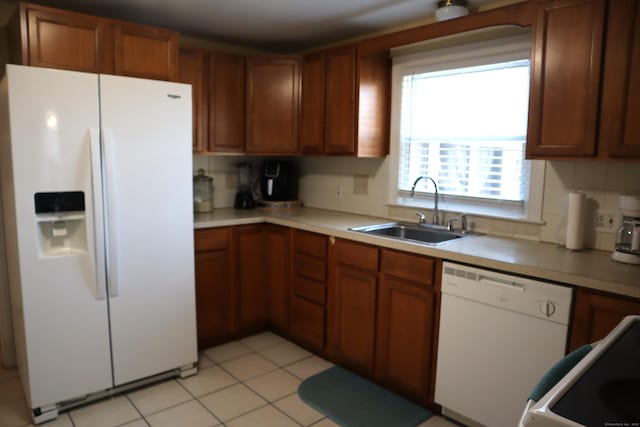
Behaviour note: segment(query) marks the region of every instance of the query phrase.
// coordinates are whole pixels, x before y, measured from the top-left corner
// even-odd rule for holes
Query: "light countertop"
[[[640,298],[640,266],[624,264],[612,261],[610,251],[590,250],[570,252],[556,244],[544,243],[486,235],[450,241],[439,246],[430,246],[351,231],[350,227],[375,224],[392,221],[388,219],[310,208],[236,210],[232,208],[221,208],[207,214],[195,214],[195,229],[259,223],[265,222],[376,245],[382,247],[400,250],[512,273],[598,290],[631,297]]]

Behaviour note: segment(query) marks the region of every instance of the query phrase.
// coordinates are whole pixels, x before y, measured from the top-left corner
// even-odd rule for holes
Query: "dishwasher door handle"
[[[511,290],[519,291],[520,292],[524,292],[525,288],[525,285],[517,282],[504,280],[487,276],[479,275],[479,282],[496,286]]]

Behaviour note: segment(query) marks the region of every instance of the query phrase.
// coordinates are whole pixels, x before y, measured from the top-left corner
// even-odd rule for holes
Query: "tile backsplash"
[[[237,156],[232,155],[226,156],[215,156],[193,155],[193,174],[197,174],[198,169],[204,169],[206,175],[213,178],[214,194],[214,208],[233,207],[235,196],[239,186],[239,175],[237,165],[240,163],[250,163],[252,166],[251,175],[252,173],[251,182],[254,182],[257,178],[261,159],[253,157]]]
[[[640,192],[640,162],[607,162],[547,161],[546,166],[543,203],[543,225],[474,216],[469,216],[476,229],[492,234],[562,244],[565,234],[568,193],[580,188],[586,195],[587,205],[585,216],[585,247],[607,250],[613,250],[616,236],[615,232],[596,232],[595,227],[596,212],[619,214],[618,204],[620,193]],[[389,159],[358,159],[346,157],[295,157],[300,173],[300,197],[306,206],[394,219],[415,220],[415,209],[387,206],[388,196]],[[199,168],[205,169],[208,175],[214,177],[214,207],[232,207],[237,189],[237,163],[249,161],[253,166],[254,181],[257,177],[262,158],[237,156],[206,156],[194,155],[194,173]]]

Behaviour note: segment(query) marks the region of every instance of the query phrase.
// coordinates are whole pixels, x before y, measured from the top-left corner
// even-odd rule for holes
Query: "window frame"
[[[423,48],[416,53],[416,47],[392,51],[393,62],[392,71],[390,145],[389,168],[388,206],[412,207],[422,209],[432,209],[434,201],[433,190],[429,184],[430,193],[420,192],[412,199],[407,192],[398,190],[400,154],[400,113],[403,77],[408,74],[419,72],[428,72],[525,59],[531,59],[531,33],[527,32],[475,42],[460,42],[456,45],[434,49]],[[545,169],[545,162],[540,160],[530,160],[530,176],[527,197],[523,204],[519,202],[479,199],[461,196],[439,195],[439,209],[445,211],[461,212],[481,216],[542,224],[542,205]]]

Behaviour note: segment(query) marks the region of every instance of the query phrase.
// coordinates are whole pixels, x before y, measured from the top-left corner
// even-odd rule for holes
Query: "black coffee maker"
[[[239,209],[251,209],[255,207],[254,199],[253,198],[250,183],[251,163],[240,163],[237,165],[239,176],[239,188],[235,196],[234,208]]]
[[[286,201],[295,200],[298,195],[298,179],[295,167],[292,161],[284,160],[265,160],[262,165],[260,177],[260,185],[261,195],[264,200],[273,201]]]

